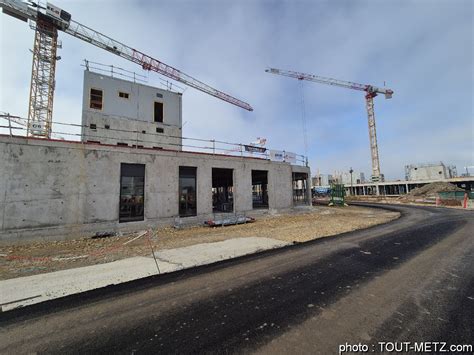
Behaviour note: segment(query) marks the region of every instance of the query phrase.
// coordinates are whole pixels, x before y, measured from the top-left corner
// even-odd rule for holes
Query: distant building
[[[312,186],[320,186],[325,187],[329,186],[333,184],[343,184],[348,186],[351,185],[351,174],[348,172],[336,172],[333,174],[319,174],[315,175],[312,179]],[[366,181],[364,173],[360,172],[352,172],[352,183],[355,184],[365,183]]]
[[[85,70],[84,77],[82,119],[82,141],[123,146],[181,150],[182,138],[182,94],[124,80]]]
[[[312,179],[312,186],[330,186],[333,182],[333,176],[329,174],[316,174]]]
[[[405,166],[405,177],[407,181],[435,180],[442,180],[457,177],[456,167],[452,165],[448,166],[441,162],[438,163],[414,164]]]
[[[359,172],[353,171],[352,176],[352,178],[350,172],[345,172],[341,173],[340,178],[340,182],[345,185],[349,186],[352,181],[352,184],[360,183],[364,183],[365,181],[365,174],[361,172]]]

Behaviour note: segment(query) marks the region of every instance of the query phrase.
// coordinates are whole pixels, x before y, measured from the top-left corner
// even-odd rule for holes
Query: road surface
[[[358,344],[376,352],[381,351],[381,343],[436,341],[446,342],[446,345],[474,344],[474,212],[464,210],[391,206],[403,213],[400,219],[385,225],[294,246],[174,274],[158,276],[63,299],[0,315],[0,353],[27,353],[36,352],[59,353],[189,353],[193,352],[242,353],[338,353],[341,346]]]

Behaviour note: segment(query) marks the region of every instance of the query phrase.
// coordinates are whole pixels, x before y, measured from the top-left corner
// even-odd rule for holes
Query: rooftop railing
[[[306,156],[282,150],[271,149],[261,145],[251,143],[247,144],[230,142],[220,140],[195,138],[186,136],[149,132],[144,133],[140,130],[129,130],[110,127],[108,128],[95,126],[95,130],[88,125],[77,124],[57,121],[53,121],[52,130],[50,136],[52,140],[58,140],[75,142],[104,144],[122,146],[126,144],[129,148],[140,149],[163,149],[177,151],[203,153],[257,158],[281,162],[285,162],[295,165],[308,166],[308,160]],[[0,124],[0,133],[15,137],[27,137],[27,119],[16,116],[12,116],[7,113],[0,113],[0,117],[4,124]],[[121,137],[114,137],[110,132],[115,133]],[[83,133],[84,128],[89,130]],[[81,132],[77,132],[80,128]]]

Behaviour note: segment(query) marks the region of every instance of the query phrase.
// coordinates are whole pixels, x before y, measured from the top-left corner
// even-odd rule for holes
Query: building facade
[[[352,175],[350,172],[344,172],[340,174],[340,180],[342,184],[347,185],[365,183],[365,174],[361,172],[352,171]]]
[[[324,187],[328,187],[333,184],[340,184],[349,185],[358,183],[362,183],[366,182],[364,173],[360,172],[353,172],[352,175],[348,172],[336,172],[333,174],[319,174],[315,175],[312,179],[312,186]]]
[[[172,149],[181,151],[182,137],[182,94],[124,80],[93,72],[89,70],[84,70],[82,117],[82,141],[123,146]]]
[[[59,239],[90,235],[97,232],[141,229],[156,225],[181,223],[200,224],[217,216],[233,214],[258,215],[269,210],[285,211],[299,205],[310,205],[310,171],[308,167],[256,158],[213,154],[106,145],[81,142],[59,141],[0,135],[0,216],[2,216],[0,228],[0,242],[19,242],[44,238]]]
[[[453,178],[457,177],[457,172],[455,166],[447,166],[442,162],[437,163],[415,164],[405,166],[405,176],[407,181],[432,180],[441,180]]]

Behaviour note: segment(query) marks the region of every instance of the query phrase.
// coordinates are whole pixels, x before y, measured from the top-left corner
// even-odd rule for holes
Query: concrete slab
[[[2,312],[62,297],[150,276],[158,273],[153,257],[134,257],[118,261],[43,274],[0,281],[0,306]],[[198,244],[182,248],[163,250],[155,253],[161,273],[167,273],[183,269],[212,263],[269,249],[285,246],[290,243],[272,239],[252,237],[253,238],[237,238],[219,242]]]
[[[0,302],[1,310],[4,311],[74,294],[106,286],[125,282],[157,274],[157,269],[153,259],[145,257],[134,257],[127,259],[101,264],[37,275],[5,280],[0,282]],[[168,272],[173,270],[173,266],[170,264],[161,263],[161,267]]]
[[[212,263],[253,253],[260,251],[284,246],[291,243],[269,238],[255,237],[247,238],[235,238],[219,242],[198,244],[187,247],[174,249],[162,250],[155,253],[156,258],[161,262],[171,263],[180,269]]]

